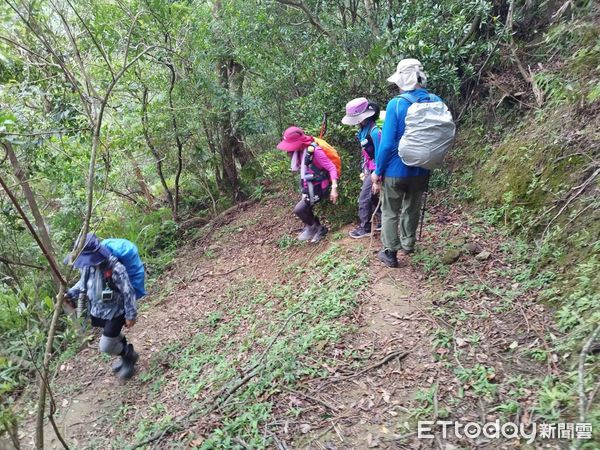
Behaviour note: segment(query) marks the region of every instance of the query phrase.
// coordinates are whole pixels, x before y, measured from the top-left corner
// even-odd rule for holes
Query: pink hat
[[[312,136],[306,135],[302,129],[296,126],[292,126],[285,130],[283,134],[283,139],[277,146],[278,149],[290,152],[301,150],[311,144],[314,139]]]
[[[354,99],[347,103],[346,108],[346,115],[342,118],[342,123],[346,125],[357,125],[367,118],[373,116],[376,112],[371,108],[369,108],[369,102],[367,98],[362,97]]]

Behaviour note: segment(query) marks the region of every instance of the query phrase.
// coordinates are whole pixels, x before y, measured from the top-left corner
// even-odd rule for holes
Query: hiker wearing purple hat
[[[339,172],[335,164],[329,158],[322,147],[317,144],[312,136],[306,135],[301,128],[293,126],[285,130],[282,141],[276,147],[287,152],[290,157],[292,171],[300,171],[301,177],[300,181],[302,193],[302,197],[295,207],[293,212],[304,222],[304,229],[298,237],[299,241],[310,241],[314,243],[319,242],[327,233],[327,228],[321,224],[319,218],[314,214],[313,206],[327,196],[335,204],[338,197],[337,187]]]
[[[104,329],[99,344],[100,351],[111,355],[120,356],[120,360],[113,364],[113,371],[122,379],[129,379],[135,371],[135,364],[139,357],[132,344],[128,343],[125,336],[121,333],[123,326],[130,328],[135,324],[137,316],[136,296],[125,267],[108,249],[101,244],[95,234],[89,233],[82,251],[73,262],[73,267],[80,270],[80,279],[65,295],[65,299],[72,307],[81,294],[87,298],[87,309],[91,318],[92,326]],[[69,261],[70,255],[65,261]]]
[[[376,168],[375,160],[381,137],[381,131],[375,122],[379,119],[380,109],[377,104],[369,102],[367,98],[361,97],[348,102],[346,106],[346,114],[342,120],[342,124],[349,125],[358,126],[359,130],[357,134],[357,138],[360,143],[363,158],[361,175],[362,185],[358,200],[359,206],[359,224],[357,228],[349,232],[350,237],[357,239],[371,236],[372,227],[371,220],[378,203],[378,195],[373,193],[372,186],[371,174]]]

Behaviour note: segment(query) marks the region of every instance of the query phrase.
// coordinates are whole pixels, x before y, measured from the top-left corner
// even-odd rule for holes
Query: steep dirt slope
[[[158,437],[148,445],[157,448],[313,448],[317,449],[426,448],[439,445],[436,441],[416,439],[415,420],[438,417],[494,419],[499,416],[490,406],[503,398],[496,384],[500,378],[542,368],[515,357],[513,339],[521,349],[544,317],[543,309],[529,315],[530,301],[517,306],[498,295],[486,293],[486,283],[509,283],[498,273],[504,265],[500,240],[481,224],[471,230],[462,214],[439,209],[433,212],[420,252],[399,269],[386,269],[373,258],[379,242],[349,239],[345,229],[317,245],[297,245],[294,236],[298,223],[292,215],[288,197],[269,199],[236,214],[208,236],[204,232],[183,249],[149,298],[143,302],[138,324],[127,334],[141,354],[138,375],[121,386],[110,371],[109,361],[96,353],[95,342],[59,368],[54,381],[59,429],[75,448],[126,448],[157,433]],[[223,386],[230,387],[258,366],[260,370],[215,408],[201,409],[188,420],[180,421],[205,401],[212,401]],[[470,282],[478,299],[472,303],[467,296],[447,296],[449,290]],[[491,249],[490,255],[480,261],[466,249],[470,244]],[[439,262],[448,250],[456,250],[453,267]],[[60,448],[48,426],[49,448]],[[483,380],[476,378],[475,368],[488,367]],[[491,443],[489,448],[500,448],[500,443]]]

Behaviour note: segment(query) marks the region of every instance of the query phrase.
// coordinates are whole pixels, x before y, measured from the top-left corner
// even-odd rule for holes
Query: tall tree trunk
[[[19,161],[10,142],[5,141],[1,143],[5,149],[14,172],[15,177],[19,180],[20,185],[35,221],[37,232],[44,246],[47,250],[51,258],[55,259],[55,254],[49,234],[47,226],[44,220],[32,190],[28,182],[26,174]],[[58,284],[58,278],[56,278],[56,274],[53,274],[54,281]]]
[[[154,203],[155,199],[151,192],[149,187],[143,175],[140,167],[138,162],[132,153],[126,152],[127,157],[130,161],[132,165],[135,178],[139,187],[145,198],[148,205],[148,210],[151,210]]]
[[[229,110],[229,105],[223,105],[223,110],[219,112],[219,150],[223,172],[223,178],[219,188],[229,192],[236,202],[240,197],[240,189],[238,173],[236,163],[235,154],[238,144],[232,124]],[[233,64],[233,61],[226,51],[216,60],[216,70],[220,86],[226,97],[230,97],[230,68]],[[222,5],[221,0],[215,0],[213,4],[213,17],[215,21],[221,21]]]
[[[379,37],[380,33],[379,28],[377,21],[377,15],[372,0],[364,0],[365,11],[366,19],[373,33],[374,37]]]
[[[147,145],[154,157],[156,162],[156,167],[159,178],[165,192],[166,197],[172,212],[173,221],[177,221],[177,211],[172,193],[167,184],[163,171],[162,163],[163,159],[154,144],[150,136],[147,110],[148,100],[148,90],[145,86],[144,89],[142,99],[142,128],[145,140]]]
[[[237,146],[237,140],[234,135],[229,113],[221,112],[219,122],[220,125],[219,130],[221,135],[220,140],[220,152],[223,171],[223,178],[224,186],[231,194],[234,199],[238,199],[240,190],[238,173],[234,153]],[[229,87],[228,72],[228,65],[226,61],[220,60],[218,69],[220,85],[227,91]]]
[[[176,79],[176,75],[174,67],[172,63],[165,63],[170,72],[170,84],[168,94],[168,96],[172,126],[177,148],[177,166],[174,189],[175,193],[174,200],[174,217],[179,218],[179,213],[178,209],[179,205],[180,181],[183,165],[183,144],[180,136],[173,103],[173,92]]]
[[[235,106],[230,109],[229,119],[231,124],[232,132],[231,144],[233,145],[233,151],[242,168],[251,161],[252,155],[247,148],[244,143],[242,134],[240,130],[240,125],[244,116],[244,112],[242,104],[243,98],[243,86],[245,75],[244,67],[231,58],[228,62],[228,82],[230,95],[235,102]]]

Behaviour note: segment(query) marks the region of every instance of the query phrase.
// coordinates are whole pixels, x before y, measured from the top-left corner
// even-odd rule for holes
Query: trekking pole
[[[322,139],[326,133],[327,129],[327,113],[324,113],[323,116],[320,130],[319,137],[320,138]]]
[[[423,200],[420,217],[420,223],[419,236],[418,240],[421,241],[422,237],[422,233],[425,215],[426,208],[426,204],[428,192],[428,190],[426,190],[423,195]]]

